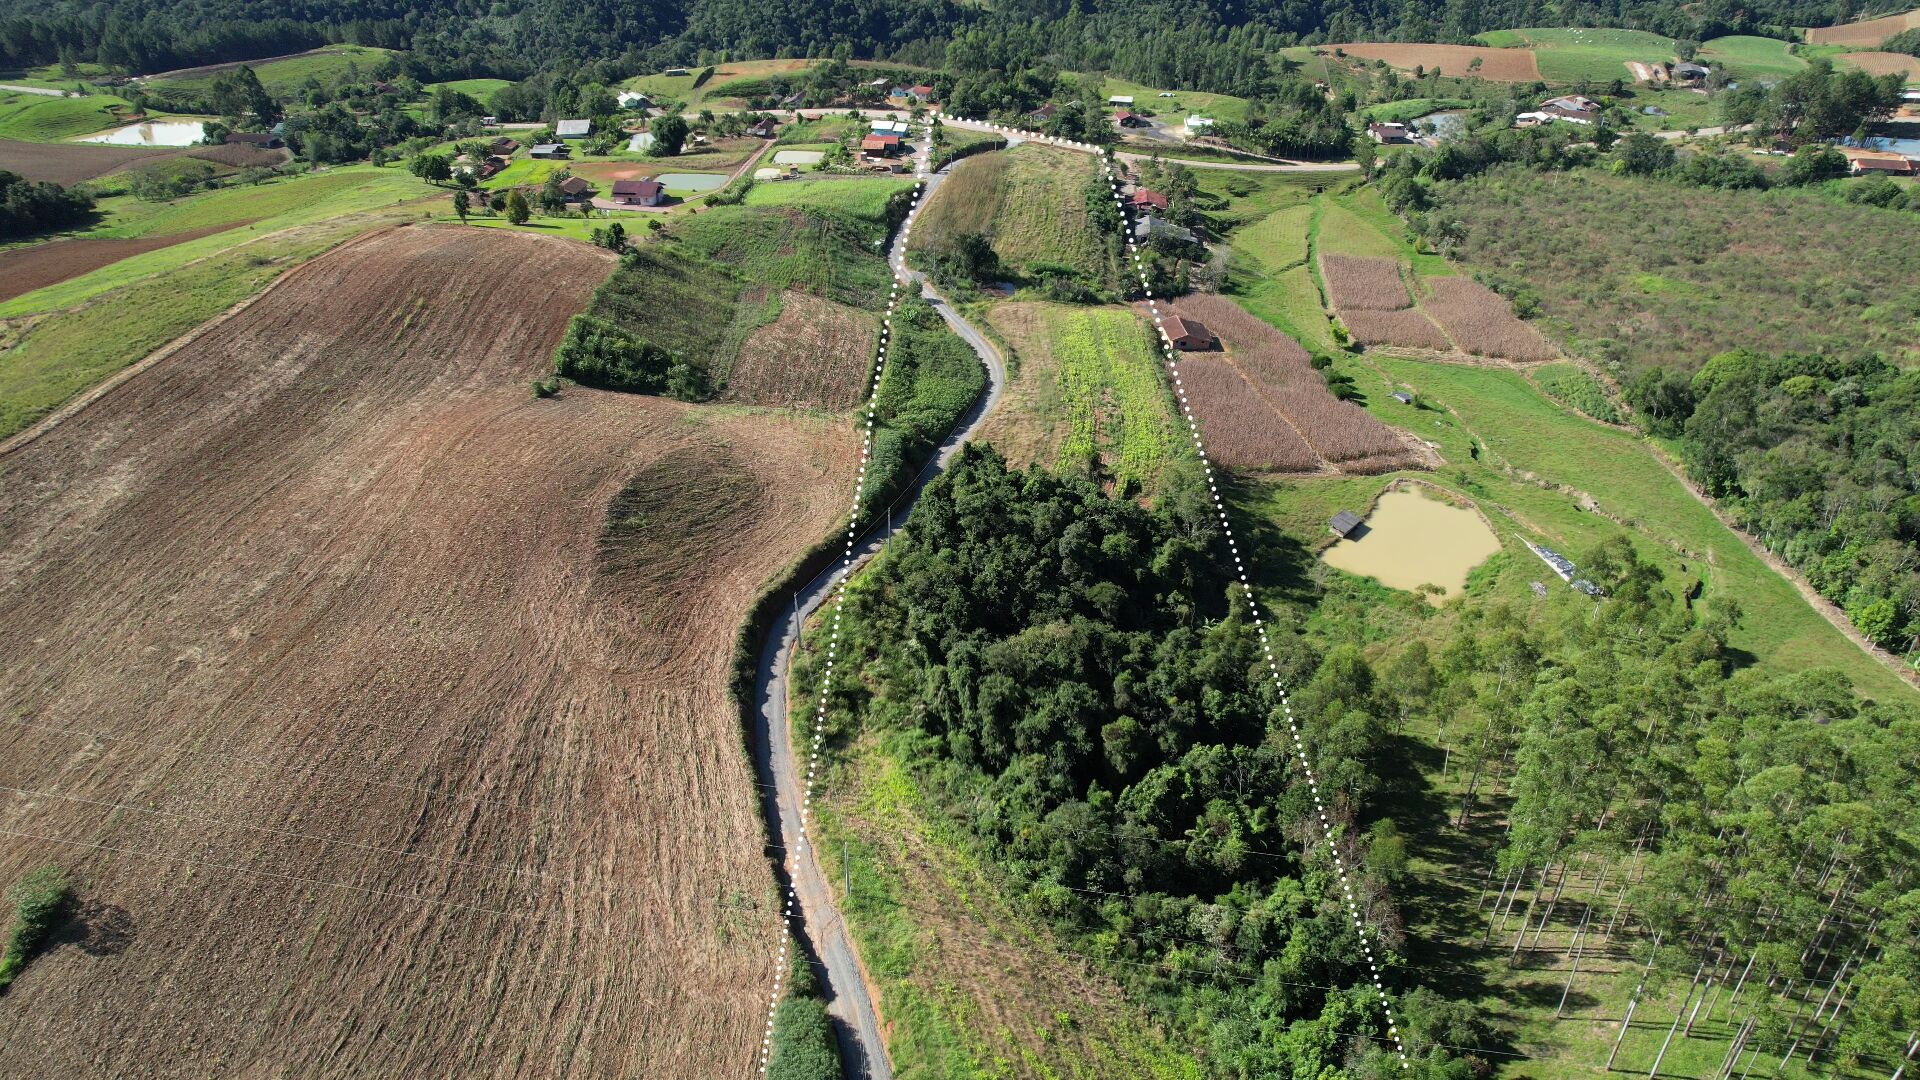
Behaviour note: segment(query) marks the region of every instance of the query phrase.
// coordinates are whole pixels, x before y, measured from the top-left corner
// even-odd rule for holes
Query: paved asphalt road
[[[1006,384],[1005,364],[992,344],[939,297],[921,275],[904,267],[904,227],[888,253],[897,276],[921,287],[921,293],[980,357],[988,372],[988,389],[966,414],[904,496],[857,542],[852,562],[841,561],[800,589],[771,627],[760,651],[755,682],[754,747],[756,769],[774,851],[786,851],[785,867],[799,901],[800,916],[795,928],[806,950],[823,965],[822,981],[849,1078],[890,1080],[891,1074],[872,992],[864,978],[855,948],[813,848],[799,840],[805,789],[803,765],[795,749],[786,719],[790,715],[788,676],[802,622],[830,598],[842,579],[875,551],[903,521],[925,483],[943,471],[1000,400]],[[928,178],[921,205],[945,177],[937,173]]]

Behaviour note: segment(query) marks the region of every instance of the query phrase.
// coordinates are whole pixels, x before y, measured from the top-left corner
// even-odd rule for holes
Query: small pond
[[[1429,497],[1416,488],[1400,487],[1385,493],[1352,539],[1341,539],[1321,553],[1323,561],[1339,569],[1373,578],[1390,587],[1410,591],[1425,583],[1443,587],[1445,596],[1428,597],[1434,603],[1462,594],[1469,571],[1502,549],[1498,539],[1477,513]]]
[[[204,139],[204,123],[200,121],[157,121],[130,125],[78,140],[82,142],[118,145],[162,147],[181,147],[195,145]]]
[[[670,190],[702,192],[718,189],[726,184],[728,177],[723,174],[695,173],[664,173],[655,177],[664,187]]]
[[[1416,130],[1425,133],[1430,129],[1435,138],[1441,141],[1446,141],[1458,138],[1466,133],[1470,114],[1469,110],[1442,110],[1427,115],[1416,120],[1413,125]]]
[[[776,165],[817,165],[823,160],[824,152],[820,151],[796,150],[781,150],[774,153],[773,160]]]

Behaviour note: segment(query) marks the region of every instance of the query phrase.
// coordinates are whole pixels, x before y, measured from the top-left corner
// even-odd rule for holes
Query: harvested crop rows
[[[1392,311],[1410,307],[1412,302],[1401,275],[1400,265],[1396,260],[1328,254],[1322,256],[1322,270],[1333,306],[1344,312],[1349,309],[1380,311]]]
[[[1412,299],[1403,280],[1399,261],[1393,258],[1361,257],[1323,253],[1320,261],[1329,296],[1341,320],[1356,341],[1369,346],[1382,345],[1447,351],[1453,345],[1423,311],[1412,307]]]
[[[1204,424],[1209,451],[1224,465],[1305,472],[1327,466],[1350,472],[1374,472],[1413,465],[1416,459],[1394,431],[1359,407],[1334,397],[1303,347],[1232,301],[1216,295],[1195,294],[1162,304],[1171,313],[1203,323],[1220,339],[1226,356],[1188,355],[1179,364],[1191,407]]]
[[[0,169],[13,172],[30,180],[53,182],[65,186],[106,174],[128,164],[167,158],[178,152],[138,147],[95,144],[38,143],[0,139]]]
[[[0,252],[0,302],[43,287],[73,278],[132,256],[160,249],[251,223],[247,221],[236,221],[174,234],[126,239],[74,239],[58,240]]]
[[[1400,70],[1410,70],[1419,66],[1427,72],[1457,77],[1475,76],[1492,81],[1507,82],[1531,82],[1541,79],[1536,56],[1531,50],[1440,44],[1353,43],[1336,46],[1320,46],[1322,52],[1340,48],[1349,56],[1383,61]]]
[[[724,691],[734,634],[761,585],[841,516],[858,455],[845,425],[577,389],[536,401],[526,387],[612,260],[584,246],[489,230],[418,226],[363,239],[291,272],[261,298],[0,458],[0,786],[0,881],[56,859],[79,878],[82,937],[37,959],[0,1009],[0,1072],[14,1076],[355,1075],[750,1076],[765,1018],[773,887],[737,712]]]
[[[1899,74],[1908,82],[1920,81],[1920,58],[1892,52],[1865,51],[1842,54],[1838,59],[1845,64],[1849,64],[1875,76]]]
[[[1520,362],[1557,359],[1558,352],[1530,326],[1515,315],[1509,302],[1491,289],[1465,277],[1439,277],[1426,280],[1425,284],[1431,295],[1424,303],[1425,308],[1461,349],[1471,354]]]
[[[1874,48],[1906,30],[1920,27],[1920,10],[1868,20],[1820,28],[1811,28],[1806,31],[1806,39],[1809,44],[1859,46]]]
[[[776,321],[757,330],[742,347],[731,370],[723,400],[750,404],[835,409],[849,409],[860,401],[879,325],[874,315],[791,289],[781,295],[781,313]]]

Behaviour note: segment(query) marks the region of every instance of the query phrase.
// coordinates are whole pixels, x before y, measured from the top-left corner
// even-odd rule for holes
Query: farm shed
[[[642,110],[653,108],[653,102],[648,95],[633,91],[621,92],[616,98],[621,108]]]
[[[1175,347],[1183,351],[1201,351],[1213,349],[1216,344],[1216,338],[1205,326],[1196,321],[1176,316],[1169,316],[1163,323],[1165,332]]]
[[[1129,111],[1123,111],[1115,117],[1118,126],[1129,128],[1148,127],[1151,123],[1146,119]]]
[[[668,67],[661,74],[666,77],[683,77],[692,74],[688,69],[681,67]]]
[[[560,182],[558,186],[563,199],[569,202],[583,202],[590,198],[595,190],[593,186],[587,179],[577,176],[572,176]]]
[[[548,159],[565,158],[570,156],[570,150],[562,144],[535,144],[529,151],[529,155],[534,158]]]
[[[749,134],[762,138],[772,138],[775,134],[778,124],[770,117],[764,117],[748,129]]]
[[[905,121],[894,119],[875,120],[870,126],[871,132],[877,134],[890,134],[904,137],[910,132],[910,125]]]
[[[1375,123],[1368,123],[1367,134],[1373,141],[1381,144],[1410,142],[1410,132],[1406,125],[1397,123]]]
[[[1214,119],[1200,116],[1189,116],[1185,123],[1186,133],[1191,137],[1205,134],[1211,131],[1215,123]]]
[[[1395,391],[1390,395],[1395,399],[1406,405],[1413,405],[1413,395],[1405,391]]]
[[[1128,199],[1128,205],[1137,210],[1149,208],[1164,210],[1168,209],[1169,203],[1166,196],[1150,189],[1143,189],[1134,192]]]
[[[1849,169],[1850,175],[1857,176],[1872,174],[1883,174],[1909,176],[1915,174],[1915,162],[1911,159],[1898,155],[1862,155],[1851,158]]]
[[[1348,537],[1363,524],[1362,518],[1350,511],[1343,510],[1336,513],[1330,521],[1330,531],[1335,535],[1344,539]]]
[[[1188,243],[1198,243],[1198,238],[1193,230],[1175,225],[1152,213],[1146,213],[1134,224],[1134,235],[1137,241],[1144,242],[1160,238],[1171,239]]]
[[[665,190],[662,184],[654,180],[615,180],[612,186],[612,196],[616,202],[630,205],[653,206],[661,205],[665,197]]]
[[[1135,103],[1134,97],[1126,95],[1114,95],[1109,97],[1108,102],[1109,106],[1130,107]]]
[[[509,155],[517,149],[519,144],[514,140],[504,136],[494,138],[489,147],[489,156],[504,156]]]
[[[591,119],[568,119],[555,122],[556,135],[563,140],[572,140],[585,139],[591,134]]]
[[[860,144],[862,152],[871,155],[887,157],[895,156],[900,152],[901,144],[900,136],[876,133],[865,136]]]
[[[1707,66],[1692,62],[1681,62],[1675,64],[1672,70],[1675,78],[1687,81],[1696,81],[1706,79],[1711,72]]]
[[[1045,121],[1055,115],[1057,108],[1053,103],[1049,102],[1025,114],[1028,119],[1039,121]]]

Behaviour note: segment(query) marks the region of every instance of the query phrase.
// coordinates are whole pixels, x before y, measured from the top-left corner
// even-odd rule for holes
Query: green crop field
[[[750,206],[720,206],[694,216],[676,217],[669,234],[692,252],[738,270],[756,283],[777,288],[797,287],[857,307],[871,310],[885,305],[891,278],[879,250],[885,235],[879,223],[828,212],[792,213],[785,209]]]
[[[475,78],[428,84],[423,88],[430,96],[434,91],[444,88],[468,95],[485,104],[494,93],[511,84],[509,80],[493,78]]]
[[[876,222],[884,221],[888,204],[899,192],[911,190],[915,181],[904,177],[824,177],[756,184],[748,193],[744,204],[750,207],[792,206],[833,211]]]
[[[122,124],[115,110],[126,108],[126,103],[119,98],[103,95],[59,98],[36,94],[0,91],[0,138],[42,142],[57,141],[94,133]]]
[[[0,319],[60,310],[250,242],[277,231],[370,211],[408,201],[447,196],[443,190],[431,188],[398,168],[348,166],[252,186],[225,188],[163,203],[145,203],[125,195],[101,200],[105,217],[97,227],[69,234],[82,237],[125,238],[166,235],[214,226],[251,221],[250,225],[134,256],[71,279],[16,297],[0,305]]]
[[[363,77],[369,77],[372,70],[382,59],[394,53],[390,50],[358,45],[342,44],[329,46],[306,54],[250,65],[264,86],[275,95],[292,93],[310,77],[324,83],[356,71]],[[207,72],[154,80],[149,84],[152,89],[198,91],[208,89],[221,72]]]
[[[1788,43],[1775,39],[1751,36],[1728,36],[1709,40],[1702,45],[1697,56],[1698,62],[1712,66],[1722,66],[1734,77],[1777,78],[1792,74],[1807,65],[1803,59],[1788,52]]]
[[[1670,38],[1644,31],[1611,29],[1567,28],[1525,28],[1491,32],[1477,36],[1481,43],[1496,47],[1527,47],[1535,51],[1542,79],[1551,82],[1572,82],[1584,80],[1608,82],[1616,78],[1632,79],[1625,62],[1657,63],[1674,60],[1675,42]]]

